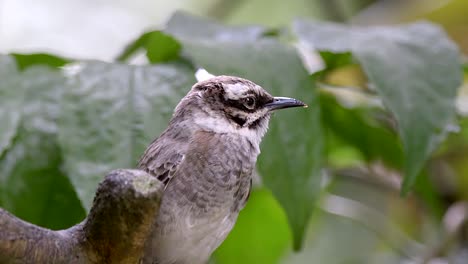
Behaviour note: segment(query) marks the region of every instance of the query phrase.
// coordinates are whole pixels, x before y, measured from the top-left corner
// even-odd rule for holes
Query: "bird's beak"
[[[304,107],[304,108],[308,107],[306,104],[298,100],[293,98],[283,97],[274,97],[274,98],[273,102],[266,104],[266,106],[269,110],[270,111],[287,108],[296,107]]]

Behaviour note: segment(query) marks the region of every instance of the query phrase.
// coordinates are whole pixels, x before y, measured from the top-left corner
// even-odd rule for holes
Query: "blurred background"
[[[434,264],[455,263],[468,264],[468,117],[468,89],[466,83],[459,91],[457,105],[460,127],[458,133],[452,133],[429,162],[424,172],[425,182],[417,183],[423,194],[403,198],[398,194],[401,175],[378,162],[366,163],[360,152],[332,134],[327,139],[327,161],[334,170],[326,179],[330,182],[310,223],[304,248],[301,252],[291,252],[291,234],[287,226],[285,214],[270,193],[264,189],[255,192],[231,236],[214,256],[213,263],[282,263],[299,264],[312,263],[339,264],[382,263],[429,263]],[[383,25],[403,23],[424,19],[441,25],[460,48],[464,55],[468,54],[468,0],[236,0],[62,0],[0,0],[0,53],[25,53],[44,52],[77,59],[94,59],[112,62],[127,44],[146,31],[161,28],[174,11],[181,10],[220,21],[227,24],[258,24],[281,29],[296,18],[301,17],[360,25]],[[362,72],[352,67],[333,72],[329,77],[330,82],[344,86],[363,83]],[[252,228],[250,222],[260,221],[265,224]],[[239,246],[238,237],[243,237],[242,243],[244,247]],[[269,244],[262,247],[257,244]]]
[[[303,17],[366,25],[379,24],[391,24],[426,19],[441,24],[464,51],[468,53],[468,35],[467,2],[462,0],[295,0],[291,1],[271,0],[174,0],[170,1],[144,0],[29,0],[0,0],[0,52],[20,52],[47,51],[65,56],[106,60],[112,60],[121,50],[123,46],[146,30],[161,27],[175,10],[184,10],[194,14],[213,18],[228,24],[257,24],[277,27],[286,25],[298,17]]]

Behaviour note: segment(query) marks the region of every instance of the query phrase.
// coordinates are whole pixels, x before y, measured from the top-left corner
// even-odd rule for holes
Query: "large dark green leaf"
[[[5,80],[0,83],[1,98],[7,100],[10,107],[7,113],[19,115],[19,118],[13,140],[0,158],[0,180],[2,189],[1,196],[2,206],[19,217],[36,224],[56,229],[68,227],[83,219],[84,212],[69,181],[61,169],[62,161],[61,152],[57,143],[57,120],[60,113],[59,104],[64,85],[64,79],[59,72],[54,71],[41,67],[28,68],[24,73],[12,71],[0,71],[0,79]],[[0,60],[0,65],[11,62],[13,58],[4,56]]]
[[[176,14],[168,23],[167,32],[174,34],[183,43],[184,51],[196,64],[215,74],[235,75],[249,79],[262,86],[274,95],[295,97],[308,103],[311,107],[307,109],[292,109],[281,111],[272,118],[269,131],[261,146],[262,152],[259,158],[259,170],[266,186],[271,189],[273,193],[285,210],[294,236],[294,246],[297,250],[300,247],[304,232],[320,187],[320,169],[322,141],[319,109],[316,95],[309,77],[294,49],[271,39],[261,39],[262,30],[257,27],[227,27],[180,14]],[[191,30],[186,30],[186,25],[192,25]]]
[[[77,65],[72,71],[78,71],[70,77],[70,88],[63,98],[61,124],[59,132],[61,146],[63,150],[66,163],[65,167],[78,194],[85,207],[89,209],[97,184],[107,172],[117,168],[130,168],[135,166],[138,159],[148,144],[165,128],[175,106],[195,81],[191,69],[183,65],[169,64],[153,66],[134,66],[96,62],[88,62]]]
[[[385,105],[394,115],[399,125],[399,132],[403,143],[405,155],[405,176],[401,192],[406,193],[414,183],[425,162],[430,154],[444,137],[454,117],[454,100],[457,89],[461,83],[461,69],[459,61],[459,53],[456,47],[439,27],[428,23],[418,23],[404,26],[388,27],[349,27],[336,24],[299,21],[294,24],[294,30],[300,40],[309,44],[318,50],[338,53],[351,52],[362,66],[373,86],[380,96]]]

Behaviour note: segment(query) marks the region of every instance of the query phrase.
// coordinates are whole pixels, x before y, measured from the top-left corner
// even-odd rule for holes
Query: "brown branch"
[[[104,180],[99,186],[89,215],[83,222],[67,230],[53,231],[30,224],[19,219],[0,208],[0,263],[138,263],[143,254],[144,244],[151,229],[154,225],[154,220],[158,210],[164,186],[155,178],[140,170],[117,170],[108,174]]]

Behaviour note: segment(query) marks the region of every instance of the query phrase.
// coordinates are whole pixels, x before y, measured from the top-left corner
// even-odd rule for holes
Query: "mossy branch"
[[[54,231],[36,226],[21,220],[4,210],[0,208],[0,263],[138,263],[143,256],[144,244],[154,224],[164,187],[156,178],[140,170],[122,170],[113,171],[107,175],[98,187],[91,211],[84,221],[66,230]]]

